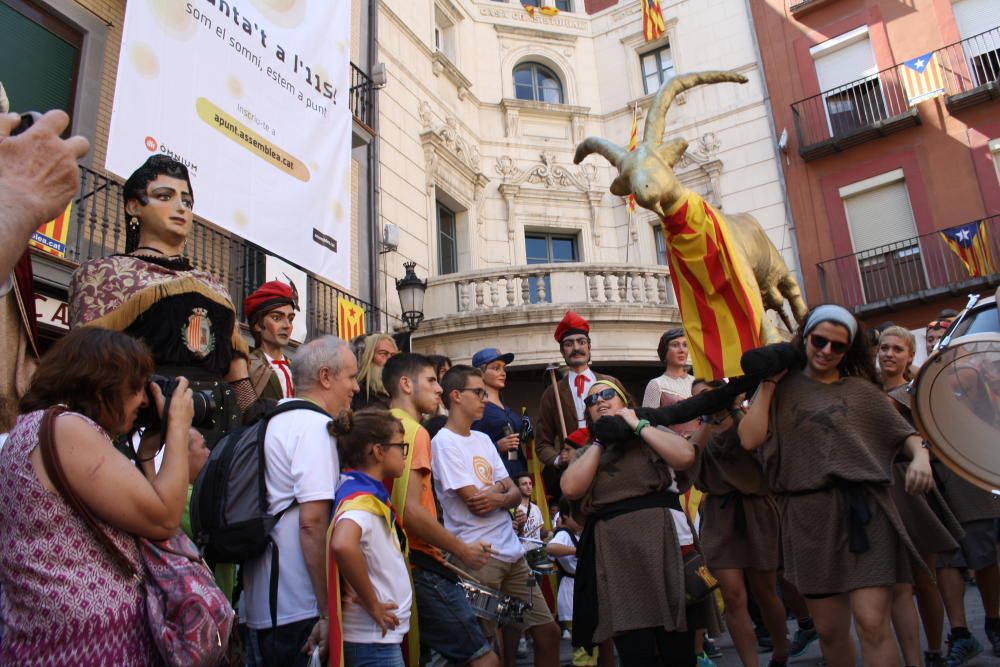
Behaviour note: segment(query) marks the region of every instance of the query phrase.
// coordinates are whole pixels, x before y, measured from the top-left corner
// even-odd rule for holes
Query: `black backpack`
[[[211,563],[242,563],[247,560],[262,555],[271,542],[270,532],[287,508],[274,515],[270,514],[266,487],[264,443],[268,422],[276,415],[295,410],[311,410],[328,416],[326,412],[311,401],[293,400],[271,407],[256,421],[226,434],[216,445],[194,484],[190,505],[191,526],[194,540],[202,550],[204,557]]]

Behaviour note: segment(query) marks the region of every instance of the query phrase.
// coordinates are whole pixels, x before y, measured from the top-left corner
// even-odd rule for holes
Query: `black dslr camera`
[[[193,391],[194,414],[191,425],[197,428],[207,428],[213,425],[218,408],[213,393],[209,391],[198,391]],[[157,431],[161,429],[161,421],[152,392],[147,385],[147,406],[139,411],[135,424],[136,428],[145,428]],[[178,382],[177,378],[154,374],[149,377],[149,382],[158,385],[165,399],[169,398],[176,389]]]

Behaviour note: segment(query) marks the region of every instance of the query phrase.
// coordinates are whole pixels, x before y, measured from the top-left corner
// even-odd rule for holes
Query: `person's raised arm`
[[[671,431],[658,428],[647,424],[638,434],[639,438],[647,445],[674,470],[685,470],[691,467],[695,461],[695,449],[693,445],[681,436]],[[624,419],[633,430],[638,426],[640,421],[633,410],[626,408],[617,410],[614,414]]]
[[[423,469],[412,469],[409,474],[405,506],[401,518],[406,533],[416,538],[453,555],[469,568],[474,570],[479,569],[485,565],[489,557],[490,544],[486,542],[464,543],[441,525],[430,512],[420,504],[422,483],[430,473]]]
[[[564,496],[570,500],[578,500],[584,496],[592,484],[597,473],[603,446],[596,441],[587,447],[572,460],[560,478],[560,486]]]
[[[120,530],[152,540],[168,539],[177,532],[187,498],[188,478],[188,431],[193,413],[192,395],[185,379],[179,378],[165,423],[167,428],[164,453],[159,472],[150,472],[148,478],[114,447],[109,438],[81,419],[68,415],[60,416],[54,423],[54,444],[70,487],[96,516]],[[36,473],[46,486],[54,488],[42,466],[40,453],[36,447],[31,456]],[[154,394],[162,410],[162,395],[154,384]]]
[[[77,161],[89,151],[89,142],[83,137],[77,135],[64,140],[59,137],[69,124],[69,116],[61,110],[53,110],[45,114],[27,131],[15,137],[9,136],[21,121],[18,113],[0,114],[0,238],[4,239],[0,247],[0,283],[6,279],[25,250],[32,233],[41,225],[57,217],[77,192],[79,185],[79,173]]]
[[[751,451],[761,447],[767,439],[770,428],[770,410],[777,384],[783,378],[787,371],[782,372],[761,382],[748,410],[738,426],[738,432],[743,449]]]

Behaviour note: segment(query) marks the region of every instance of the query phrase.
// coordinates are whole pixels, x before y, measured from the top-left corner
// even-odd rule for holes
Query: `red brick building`
[[[992,292],[1000,277],[1000,100],[1000,1],[988,0],[750,0],[777,135],[788,132],[783,166],[807,297],[811,304],[827,301],[845,304],[871,325],[887,320],[916,328],[944,307],[960,308],[969,292]],[[946,229],[963,241],[986,237],[990,263],[969,269],[943,238]]]

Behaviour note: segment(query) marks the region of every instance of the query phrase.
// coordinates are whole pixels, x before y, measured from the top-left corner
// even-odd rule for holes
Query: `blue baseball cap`
[[[472,358],[472,365],[476,367],[483,367],[494,361],[499,360],[504,361],[505,364],[510,364],[514,358],[514,354],[510,353],[502,354],[498,348],[486,348],[475,353]]]

